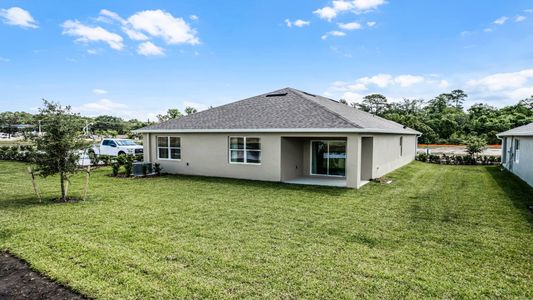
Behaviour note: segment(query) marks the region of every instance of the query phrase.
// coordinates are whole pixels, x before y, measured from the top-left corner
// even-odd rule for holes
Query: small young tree
[[[43,100],[43,108],[39,109],[39,113],[38,117],[41,121],[43,131],[43,135],[33,137],[37,150],[35,160],[38,174],[43,177],[59,174],[61,190],[61,201],[67,201],[66,195],[65,182],[68,181],[69,176],[77,172],[78,168],[79,154],[79,150],[85,149],[89,145],[82,138],[82,129],[84,125],[78,114],[72,113],[70,106],[63,107],[57,103]]]
[[[477,154],[481,153],[486,147],[487,144],[485,139],[480,137],[474,136],[470,136],[465,140],[466,148],[467,153],[472,157],[473,157]]]

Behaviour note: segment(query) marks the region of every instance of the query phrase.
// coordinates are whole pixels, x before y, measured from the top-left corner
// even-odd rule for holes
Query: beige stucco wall
[[[502,161],[502,165],[510,171],[517,175],[531,186],[533,186],[533,137],[521,136],[523,137],[505,137],[507,149],[501,151],[506,151],[505,156],[505,161]],[[517,139],[520,139],[519,159],[516,163],[514,156],[511,155],[514,145],[514,141]],[[509,163],[509,159],[513,159],[513,163]]]
[[[359,187],[361,183],[361,135],[353,133],[324,134],[302,133],[260,133],[256,134],[242,133],[209,133],[153,134],[144,134],[144,141],[145,161],[156,162],[160,163],[164,172],[182,174],[224,177],[270,181],[282,181],[297,177],[310,175],[310,141],[328,139],[347,141],[346,179],[348,187]],[[416,150],[416,137],[411,135],[404,136],[404,148],[402,157],[399,152],[399,135],[381,135],[371,134],[374,139],[372,160],[373,172],[373,178],[377,178],[395,169],[408,163],[414,159]],[[261,138],[262,161],[260,165],[229,163],[229,136],[238,136],[257,137]],[[181,138],[181,160],[158,160],[157,155],[157,136],[177,136]]]
[[[303,175],[308,173],[304,173],[304,146],[307,141],[305,138],[295,138],[281,137],[281,181],[284,181],[303,176]]]
[[[361,180],[369,180],[373,178],[373,137],[361,137],[361,168],[360,166],[361,174]]]
[[[407,164],[415,159],[416,151],[416,136],[412,135],[380,134],[373,134],[373,167],[372,178],[378,178],[398,168]],[[400,137],[403,136],[403,152],[400,156]]]
[[[271,181],[280,181],[280,141],[279,134],[243,134],[235,133],[230,136],[238,136],[257,137],[261,138],[261,164],[257,165],[253,164],[237,164],[229,163],[229,134],[219,133],[205,133],[201,134],[187,133],[181,134],[150,134],[149,144],[144,151],[148,151],[147,147],[150,147],[150,155],[144,159],[160,163],[164,172],[182,174],[207,176],[226,177],[245,179]],[[181,161],[157,159],[157,154],[156,141],[158,136],[177,136],[181,138]]]

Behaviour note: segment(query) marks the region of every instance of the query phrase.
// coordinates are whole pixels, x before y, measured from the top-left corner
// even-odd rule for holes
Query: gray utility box
[[[134,163],[133,164],[133,175],[136,176],[141,176],[145,175],[143,172],[143,166],[146,166],[146,175],[152,174],[153,172],[153,168],[152,163],[148,162],[136,162]]]

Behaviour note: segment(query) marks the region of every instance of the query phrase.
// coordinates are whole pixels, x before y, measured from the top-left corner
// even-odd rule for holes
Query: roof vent
[[[316,97],[316,95],[306,92],[302,92],[305,94],[313,97]]]
[[[267,94],[266,97],[282,97],[287,95],[287,93],[277,93],[273,94]]]

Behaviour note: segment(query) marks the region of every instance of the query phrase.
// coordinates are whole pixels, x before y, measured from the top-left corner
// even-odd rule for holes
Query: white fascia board
[[[497,137],[505,137],[518,136],[516,137],[525,136],[533,136],[533,132],[517,132],[513,133],[504,133],[496,134]]]
[[[132,131],[135,133],[242,133],[281,133],[285,132],[304,133],[389,133],[398,134],[417,135],[421,135],[421,133],[416,131],[415,132],[411,132],[395,130],[389,130],[374,128],[271,128],[267,129],[159,129],[137,130]]]

